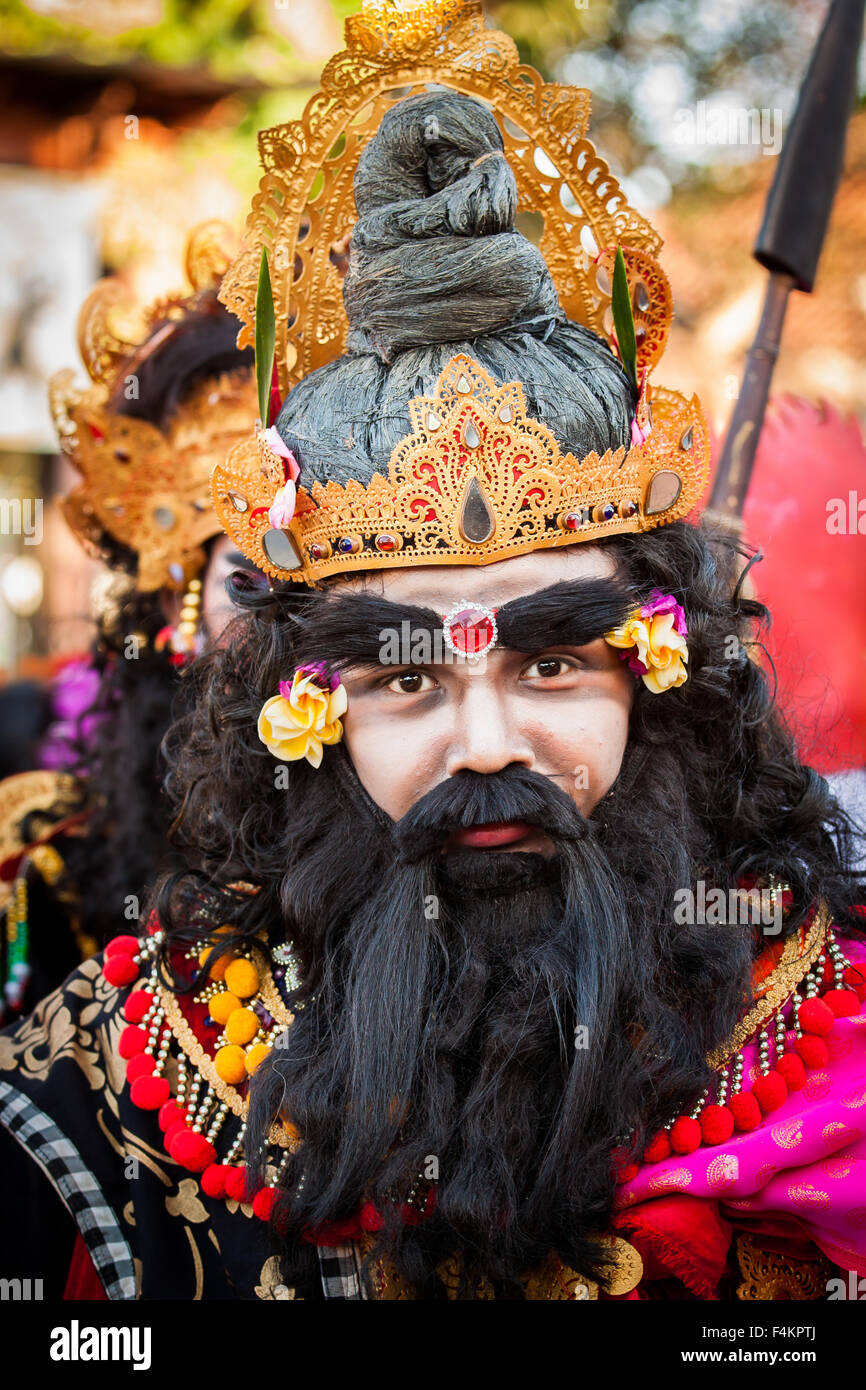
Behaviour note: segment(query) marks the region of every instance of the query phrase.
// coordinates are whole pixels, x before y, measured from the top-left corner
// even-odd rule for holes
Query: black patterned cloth
[[[322,1298],[329,1283],[336,1297],[359,1297],[336,1252],[324,1252],[323,1267],[331,1264],[325,1283],[303,1290],[285,1288],[269,1244],[269,1229],[245,1204],[205,1196],[196,1178],[165,1152],[156,1114],[133,1106],[117,1044],[125,1023],[122,1010],[128,990],[112,987],[102,975],[100,956],[84,963],[24,1021],[0,1033],[0,1121],[5,1128],[4,1180],[0,1187],[0,1229],[15,1233],[6,1250],[42,1249],[56,1266],[69,1261],[70,1241],[57,1238],[60,1223],[81,1235],[108,1299],[206,1300]],[[49,1269],[49,1288],[62,1290],[66,1268]],[[52,1241],[46,1242],[44,1198],[51,1208]],[[6,1255],[7,1275],[17,1274]]]

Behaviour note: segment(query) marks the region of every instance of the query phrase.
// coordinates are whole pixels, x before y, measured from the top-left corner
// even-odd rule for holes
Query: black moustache
[[[585,840],[591,832],[590,824],[569,796],[550,779],[515,764],[491,775],[465,770],[435,787],[417,802],[394,827],[393,836],[399,862],[406,864],[420,861],[440,849],[447,838],[456,832],[476,825],[520,821],[544,831],[556,843],[575,843]]]

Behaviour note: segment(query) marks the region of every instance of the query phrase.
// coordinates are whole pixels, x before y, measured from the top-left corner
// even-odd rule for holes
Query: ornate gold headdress
[[[261,133],[260,152],[265,171],[247,224],[245,249],[223,280],[220,297],[245,324],[238,344],[252,343],[261,252],[267,250],[274,291],[277,371],[283,396],[303,377],[342,354],[348,328],[335,249],[345,244],[355,220],[353,179],[361,151],[390,105],[435,83],[485,101],[497,119],[518,189],[518,213],[542,214],[541,248],[567,317],[614,341],[611,296],[616,248],[622,249],[635,327],[636,373],[641,389],[631,448],[580,459],[561,454],[550,430],[528,417],[520,383],[497,387],[480,365],[463,355],[446,365],[433,395],[408,402],[413,432],[393,450],[386,478],[376,474],[366,488],[358,483],[298,486],[292,518],[281,523],[274,496],[295,480],[267,433],[239,445],[212,476],[217,514],[241,550],[269,575],[313,584],[334,572],[424,564],[480,564],[537,549],[663,525],[683,517],[700,501],[710,464],[707,432],[699,402],[650,385],[648,376],[662,354],[672,320],[670,287],[656,259],[661,238],[627,202],[607,165],[586,138],[590,93],[543,81],[535,70],[519,63],[515,45],[505,34],[485,28],[479,0],[430,0],[407,11],[366,0],[363,11],[346,22],[347,49],[331,59],[301,119]]]
[[[255,381],[248,367],[198,382],[164,432],[146,420],[119,414],[108,405],[115,392],[137,390],[136,370],[150,352],[159,348],[190,309],[212,298],[236,248],[236,241],[226,225],[212,220],[195,228],[188,240],[184,266],[193,293],[161,299],[144,310],[133,305],[123,284],[112,277],[96,284],[79,313],[78,333],[81,355],[93,385],[82,390],[75,387],[73,369],[55,374],[49,386],[50,405],[62,447],[82,477],[62,504],[67,521],[87,551],[102,559],[105,533],[137,554],[137,587],[146,593],[164,586],[179,589],[204,566],[203,544],[221,530],[209,492],[213,468],[248,431],[255,416]]]

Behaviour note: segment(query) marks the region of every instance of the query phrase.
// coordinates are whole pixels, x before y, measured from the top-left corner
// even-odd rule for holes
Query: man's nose
[[[512,763],[531,768],[534,763],[534,754],[528,739],[524,736],[509,710],[507,701],[483,680],[468,681],[461,700],[455,708],[455,723],[446,768],[449,778],[464,769],[489,774],[500,771]]]

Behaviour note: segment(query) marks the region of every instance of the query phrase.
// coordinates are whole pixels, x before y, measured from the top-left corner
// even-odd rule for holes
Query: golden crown
[[[522,386],[515,381],[500,387],[474,359],[462,354],[451,359],[440,376],[434,395],[412,398],[408,408],[413,430],[392,452],[386,477],[376,473],[366,487],[355,481],[298,487],[293,518],[284,525],[272,525],[273,498],[286,484],[286,461],[272,449],[264,432],[239,444],[213,474],[214,505],[226,531],[249,558],[272,577],[312,583],[334,573],[434,564],[484,564],[544,548],[564,546],[622,532],[646,530],[684,517],[698,501],[707,479],[709,452],[706,426],[697,397],[687,402],[673,392],[657,391],[652,400],[652,433],[643,444],[578,459],[561,451],[550,429],[528,416]]]
[[[212,469],[248,431],[255,414],[255,384],[249,368],[204,380],[193,389],[164,432],[146,420],[118,414],[108,403],[119,387],[135,390],[135,368],[147,351],[158,346],[187,311],[216,289],[237,245],[227,226],[213,221],[197,226],[188,239],[184,266],[193,293],[164,298],[143,309],[134,305],[121,281],[111,278],[98,283],[84,302],[78,322],[79,348],[92,385],[77,389],[71,368],[56,374],[49,384],[50,404],[61,446],[82,478],[62,503],[65,519],[88,552],[103,560],[106,534],[137,554],[137,587],[144,592],[166,586],[178,590],[205,565],[204,543],[221,530],[209,495]]]
[[[707,431],[698,402],[654,387],[647,378],[664,351],[673,311],[669,284],[656,259],[662,239],[628,202],[604,160],[585,137],[591,95],[585,90],[545,83],[533,68],[520,64],[515,44],[506,34],[486,28],[479,0],[431,0],[406,10],[365,0],[363,12],[346,21],[347,48],[328,62],[318,91],[299,119],[259,134],[264,173],[246,226],[244,250],[224,277],[219,296],[244,324],[238,345],[253,344],[261,249],[267,250],[274,296],[277,370],[281,394],[344,352],[348,328],[340,281],[345,248],[356,219],[352,183],[361,152],[390,105],[437,83],[486,102],[497,119],[518,190],[517,226],[525,214],[542,215],[540,245],[566,316],[614,342],[611,296],[617,246],[623,254],[635,329],[637,379],[642,385],[632,449],[579,460],[561,454],[550,431],[528,417],[519,382],[497,388],[480,365],[465,357],[447,365],[434,396],[410,402],[413,431],[391,454],[387,480],[299,487],[292,521],[272,526],[267,514],[290,477],[284,462],[262,437],[239,446],[213,476],[216,509],[225,529],[248,556],[271,576],[311,583],[336,572],[417,564],[484,563],[526,551],[664,524],[684,516],[699,501],[708,473]],[[527,467],[509,473],[502,460],[520,457],[526,449]]]

